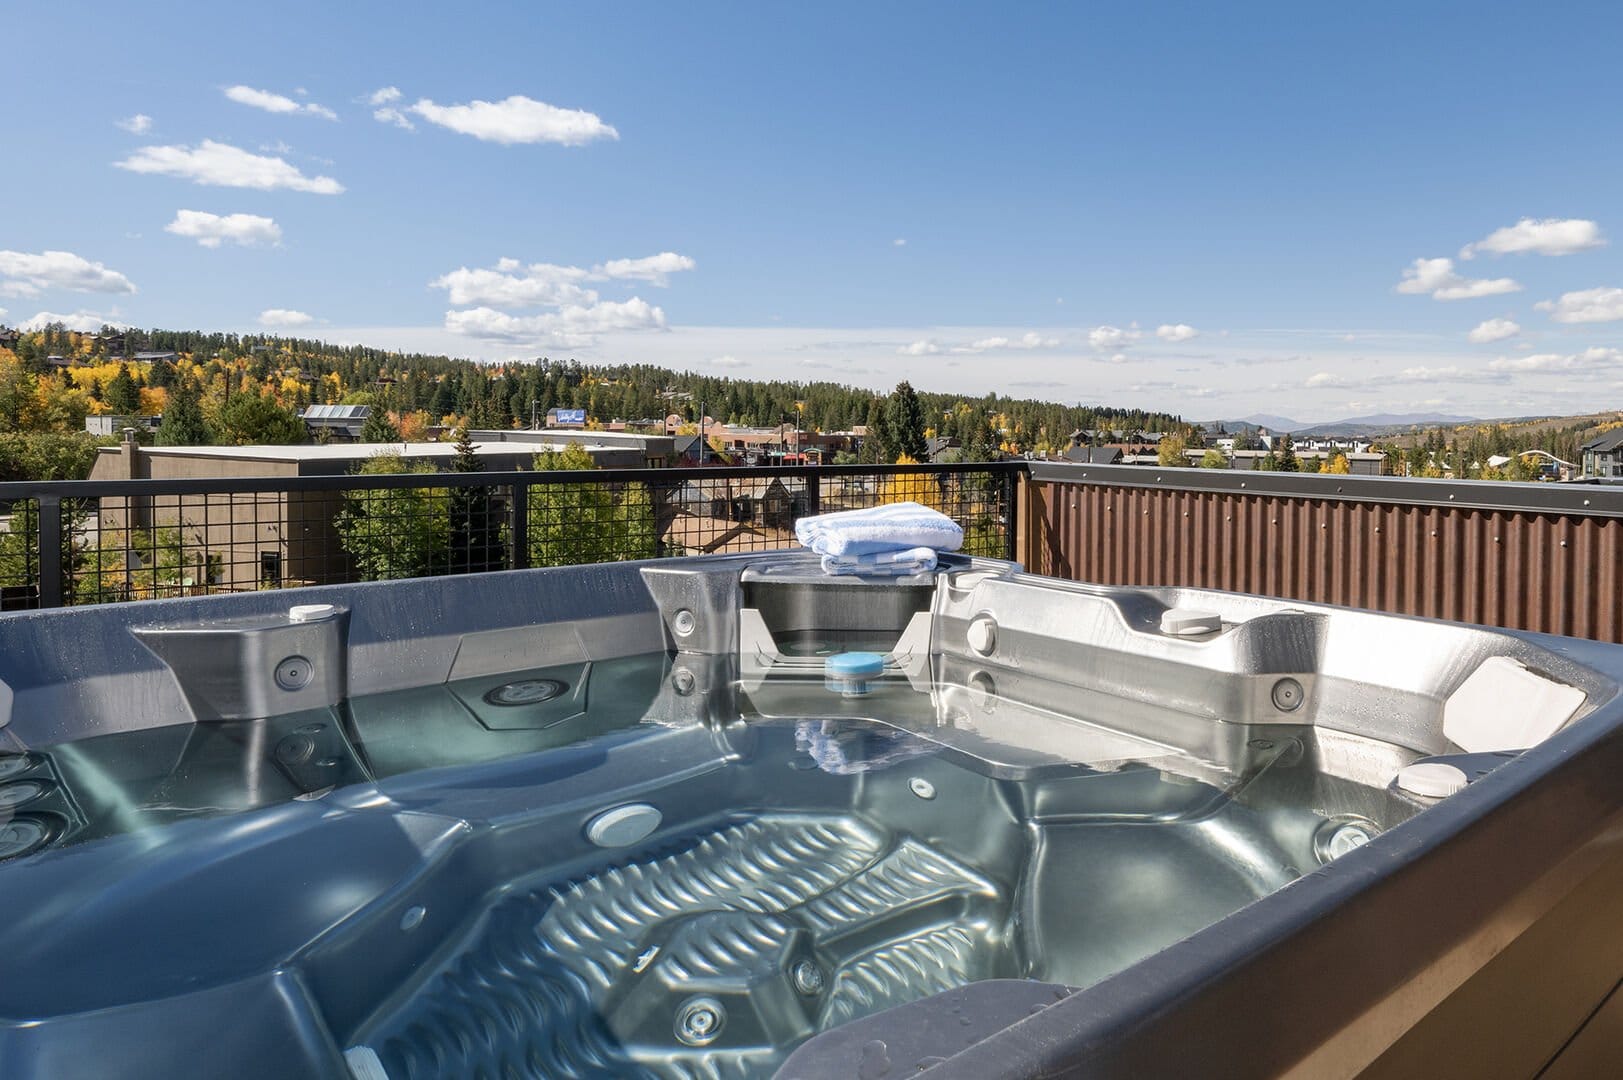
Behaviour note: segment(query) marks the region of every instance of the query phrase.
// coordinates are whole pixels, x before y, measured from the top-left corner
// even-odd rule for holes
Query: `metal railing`
[[[209,479],[151,479],[0,484],[0,607],[18,609],[680,555],[774,550],[794,546],[794,521],[811,514],[911,500],[935,507],[964,525],[969,553],[1013,559],[1017,550],[1016,489],[1024,464],[1007,462],[970,465],[840,466],[421,473]]]
[[[842,466],[440,473],[227,479],[126,480],[0,484],[0,606],[12,609],[674,555],[773,550],[793,546],[793,523],[804,515],[910,499],[938,507],[965,526],[970,553],[1017,559],[1036,572],[1106,584],[1213,588],[1623,642],[1623,488],[1594,485],[1519,484],[1127,466],[1006,462],[974,465]]]

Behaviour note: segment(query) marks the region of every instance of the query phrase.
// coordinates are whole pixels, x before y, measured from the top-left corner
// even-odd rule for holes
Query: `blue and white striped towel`
[[[824,555],[821,560],[824,572],[833,575],[901,576],[933,570],[937,564],[937,554],[934,548],[919,547],[898,551],[880,552],[858,555]]]
[[[801,544],[822,555],[843,556],[902,551],[926,546],[938,552],[957,551],[963,543],[963,529],[944,514],[912,501],[801,518],[795,525],[797,538]]]

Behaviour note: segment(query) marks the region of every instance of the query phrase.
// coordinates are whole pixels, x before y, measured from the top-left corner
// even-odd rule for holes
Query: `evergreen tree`
[[[168,402],[156,438],[157,444],[168,446],[196,446],[213,444],[214,439],[201,407],[200,392],[191,380],[183,379],[170,388]]]
[[[109,380],[105,389],[105,399],[114,414],[127,417],[135,416],[139,410],[139,391],[127,365],[121,363],[115,376]]]
[[[291,445],[303,442],[306,437],[305,422],[269,397],[251,393],[240,393],[230,397],[220,412],[219,422],[220,433],[224,442],[237,445]]]
[[[359,440],[364,443],[391,443],[401,441],[399,429],[390,416],[386,408],[381,404],[369,405],[369,410],[362,427]]]
[[[453,487],[449,492],[450,534],[450,571],[454,573],[479,572],[502,569],[505,564],[500,508],[489,487]],[[457,432],[456,453],[450,465],[450,471],[460,473],[481,472],[483,467],[467,426],[463,425]]]
[[[884,410],[884,429],[882,438],[885,454],[888,460],[894,461],[905,454],[916,462],[927,459],[927,442],[924,434],[925,424],[923,411],[918,395],[907,381],[900,382],[887,400]]]
[[[1294,450],[1293,442],[1289,433],[1283,433],[1276,441],[1277,457],[1278,455],[1277,471],[1286,472],[1299,472],[1301,467]]]
[[[874,398],[869,403],[866,420],[867,433],[863,447],[865,461],[877,463],[887,447],[887,438],[885,432],[884,399]]]
[[[149,386],[157,388],[167,388],[173,385],[176,379],[176,370],[174,365],[166,359],[158,359],[151,363],[147,376],[147,382]]]

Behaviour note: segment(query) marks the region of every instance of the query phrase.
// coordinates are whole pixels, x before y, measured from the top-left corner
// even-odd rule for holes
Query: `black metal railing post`
[[[63,509],[61,496],[43,494],[37,497],[38,517],[39,584],[39,603],[42,608],[63,607]]]
[[[1019,532],[1020,524],[1018,498],[1020,473],[1010,469],[1004,476],[1005,531],[1005,558],[1009,561],[1019,561]]]
[[[511,485],[510,528],[508,563],[509,569],[526,569],[529,565],[528,532],[528,500],[529,486],[527,482],[516,482]]]
[[[813,472],[806,477],[806,516],[815,516],[821,513],[821,473]]]

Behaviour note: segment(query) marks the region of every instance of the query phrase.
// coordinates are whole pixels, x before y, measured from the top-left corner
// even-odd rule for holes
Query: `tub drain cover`
[[[555,679],[531,679],[504,684],[489,691],[482,697],[485,702],[492,705],[505,707],[531,705],[547,701],[559,696],[567,690],[567,684]]]

